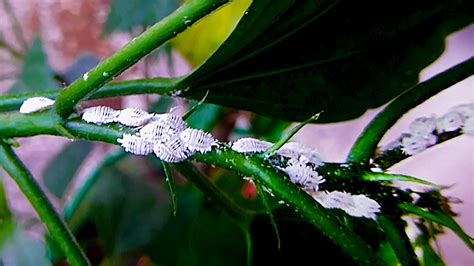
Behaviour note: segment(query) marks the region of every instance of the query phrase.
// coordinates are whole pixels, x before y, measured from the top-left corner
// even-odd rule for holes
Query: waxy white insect
[[[409,130],[412,135],[419,136],[426,136],[433,133],[434,130],[435,132],[436,126],[436,119],[432,118],[421,117],[416,119],[409,125]]]
[[[301,143],[295,142],[291,142],[284,144],[277,152],[278,155],[290,158],[294,158],[303,161],[309,162],[315,165],[316,167],[322,165],[323,161],[320,156],[319,153]]]
[[[293,183],[300,185],[307,190],[311,190],[315,191],[319,190],[319,185],[325,181],[322,176],[321,176],[311,167],[302,162],[295,158],[291,158],[288,162],[288,165],[284,168],[279,168],[288,175]]]
[[[42,111],[54,105],[55,101],[51,99],[44,97],[33,97],[25,100],[22,104],[19,111],[20,113],[27,114]]]
[[[165,124],[160,121],[154,121],[144,126],[140,129],[139,133],[142,138],[147,139],[151,141],[159,141],[164,142],[168,140],[174,135],[177,133],[175,131],[170,129],[168,125]]]
[[[140,109],[134,108],[127,108],[125,109],[120,111],[116,121],[123,125],[133,127],[137,127],[142,126],[148,123],[154,116],[154,114],[150,114]]]
[[[459,129],[463,126],[463,115],[457,112],[450,112],[437,119],[436,120],[436,131],[439,133],[455,131]]]
[[[165,142],[155,142],[153,149],[156,156],[163,161],[171,163],[175,163],[183,161],[193,154],[193,153],[187,150],[184,145],[179,136],[177,136]]]
[[[89,123],[93,123],[98,125],[111,123],[116,122],[117,122],[117,118],[120,113],[120,111],[118,111],[109,107],[105,106],[96,106],[98,107],[93,107],[87,108],[83,110],[82,119],[87,122]]]
[[[462,115],[464,120],[468,119],[469,118],[474,117],[474,103],[470,103],[468,104],[464,104],[453,107],[451,110],[452,111],[459,113]]]
[[[425,136],[417,135],[409,135],[403,138],[402,137],[401,144],[402,148],[401,148],[404,153],[408,155],[413,155],[420,152],[424,150],[430,146],[435,144],[437,140],[436,136],[432,134],[430,134]]]
[[[247,137],[248,138],[243,138],[239,139],[232,144],[231,149],[240,153],[259,153],[264,152],[271,148],[273,145],[272,143],[265,141],[253,138]]]
[[[218,144],[216,139],[210,134],[201,130],[190,128],[188,128],[180,133],[180,137],[184,145],[189,151],[194,152],[206,153],[211,151],[213,146],[217,146]]]
[[[464,120],[464,124],[462,128],[462,132],[467,135],[474,136],[474,116],[472,116]]]
[[[314,199],[324,207],[327,208],[333,208],[340,209],[352,216],[357,217],[363,217],[372,219],[376,219],[377,215],[380,211],[381,206],[374,200],[364,195],[352,195],[349,193],[338,191],[327,192],[323,191],[324,192],[310,192]]]
[[[147,155],[153,152],[153,143],[145,139],[139,137],[139,136],[128,134],[124,134],[122,138],[123,139],[117,139],[117,142],[121,144],[121,146],[126,150],[124,151],[129,152],[138,155]]]

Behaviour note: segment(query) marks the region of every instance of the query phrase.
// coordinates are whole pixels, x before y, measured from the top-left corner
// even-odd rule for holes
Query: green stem
[[[328,212],[311,197],[278,172],[265,160],[257,156],[248,157],[225,147],[221,147],[205,154],[196,154],[191,158],[197,161],[235,171],[247,176],[252,176],[260,183],[270,189],[276,197],[286,202],[330,239],[338,245],[358,263],[366,265],[383,265],[382,261],[367,244],[350,230],[339,222],[339,220]],[[37,134],[59,134],[54,128],[57,121],[46,111],[38,114],[24,115],[18,114],[0,115],[0,135],[5,137],[24,136],[32,136],[31,130]],[[78,121],[64,122],[64,127],[71,133],[80,138],[117,144],[116,140],[123,134],[118,128],[110,127],[103,127]],[[210,181],[203,178],[193,178],[199,176],[199,172],[186,167],[185,163],[175,164],[178,170],[187,176],[191,176],[194,183],[208,195],[221,193],[215,186],[211,186]],[[35,127],[32,121],[36,121],[39,127]],[[194,173],[192,176],[182,170]],[[18,128],[18,124],[23,125]]]
[[[405,266],[414,265],[419,265],[419,263],[407,235],[406,234],[404,228],[403,220],[393,221],[392,222],[392,218],[382,215],[378,219],[378,223],[384,231],[388,241],[392,247],[401,265]]]
[[[379,142],[387,131],[406,113],[413,108],[419,105],[434,95],[474,74],[474,57],[471,58],[435,76],[430,79],[415,86],[409,89],[395,99],[382,111],[377,115],[365,129],[353,146],[347,160],[353,162],[360,162],[365,163],[369,161],[375,150]]]
[[[194,0],[180,7],[170,15],[157,23],[151,27],[129,43],[124,47],[78,79],[59,94],[56,103],[56,112],[63,118],[68,117],[73,111],[76,104],[93,92],[120,74],[167,41],[186,29],[191,25],[224,4],[229,0]]]
[[[128,81],[109,83],[97,91],[93,92],[87,99],[98,99],[121,96],[145,94],[173,94],[175,84],[181,79],[169,78],[155,78],[151,79],[133,80]],[[6,95],[0,96],[0,112],[18,110],[22,103],[28,98],[40,96],[56,99],[61,91],[58,90],[49,90],[45,91],[30,92],[14,95]]]
[[[90,265],[85,255],[69,229],[61,219],[41,189],[36,181],[28,170],[15,154],[11,147],[0,140],[0,163],[5,170],[17,184],[27,198],[42,220],[51,234],[54,240],[59,246],[66,256],[71,264],[80,266],[85,265]]]

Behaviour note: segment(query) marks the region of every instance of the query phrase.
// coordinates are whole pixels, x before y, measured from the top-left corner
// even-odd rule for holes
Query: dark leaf
[[[74,142],[65,147],[57,156],[53,158],[45,169],[43,176],[45,184],[49,191],[59,198],[63,197],[65,190],[81,165],[90,153],[93,147],[92,142],[82,141],[74,141]]]
[[[254,1],[231,35],[211,58],[181,83],[184,96],[199,99],[207,90],[211,91],[207,101],[238,109],[242,109],[285,120],[301,121],[320,111],[324,111],[317,123],[322,123],[352,119],[358,117],[368,109],[382,105],[418,82],[419,72],[437,58],[444,51],[444,40],[448,34],[465,26],[473,21],[472,11],[473,3],[467,0],[447,1],[423,1],[419,2],[405,1],[292,1],[286,0],[278,1],[262,0]]]
[[[58,84],[54,81],[54,73],[49,65],[47,61],[47,56],[44,51],[42,43],[39,38],[35,38],[30,49],[27,52],[24,58],[21,72],[16,83],[9,89],[9,94],[47,90],[58,88]]]

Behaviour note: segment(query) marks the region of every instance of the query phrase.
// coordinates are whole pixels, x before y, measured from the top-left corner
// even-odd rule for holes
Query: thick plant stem
[[[383,265],[382,261],[370,247],[359,237],[341,223],[321,206],[309,195],[300,189],[276,170],[264,159],[257,156],[247,157],[228,148],[222,146],[206,154],[196,154],[191,158],[197,161],[235,171],[247,176],[253,176],[257,182],[272,190],[274,195],[287,203],[336,244],[357,262],[362,265]],[[48,111],[37,114],[27,115],[13,114],[0,116],[0,134],[5,137],[24,136],[32,136],[30,130],[36,129],[35,134],[60,134],[54,129],[57,122]],[[113,127],[104,127],[77,121],[64,122],[64,127],[76,137],[84,139],[117,144],[117,138],[121,137],[123,132]],[[197,186],[208,195],[215,189],[209,185],[204,178],[190,180],[194,182],[205,182]],[[174,165],[179,172],[192,171],[183,163]],[[36,127],[32,121],[36,122],[40,127]],[[234,216],[241,216],[240,214],[230,213]],[[23,127],[16,127],[19,123]],[[219,191],[215,191],[217,196]]]
[[[47,228],[53,238],[66,256],[70,264],[81,266],[86,265],[90,265],[85,255],[69,229],[58,215],[32,175],[15,154],[10,146],[2,141],[0,141],[0,163],[5,170],[17,184],[32,205]]]
[[[227,0],[194,0],[182,6],[170,15],[151,27],[124,47],[78,79],[61,92],[56,102],[56,111],[60,117],[65,118],[69,116],[73,111],[76,104],[96,90],[120,74],[167,41],[186,29],[192,24],[229,1]]]
[[[347,161],[365,163],[369,161],[375,150],[379,142],[387,131],[406,113],[410,110],[428,99],[434,95],[474,74],[474,57],[471,58],[443,72],[424,82],[420,83],[406,91],[394,100],[382,111],[375,117],[360,136],[352,148]]]

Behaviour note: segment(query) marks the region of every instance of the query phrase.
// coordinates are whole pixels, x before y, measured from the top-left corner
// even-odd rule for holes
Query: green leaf
[[[186,121],[190,127],[200,129],[206,131],[212,131],[219,123],[225,114],[226,108],[217,105],[209,104],[201,104]]]
[[[125,159],[114,165],[105,167],[102,170],[101,176],[87,197],[87,209],[89,216],[94,222],[101,238],[105,241],[106,254],[113,257],[119,256],[131,251],[135,251],[148,245],[155,235],[164,225],[170,215],[170,203],[167,197],[162,196],[166,193],[166,190],[158,186],[158,184],[152,180],[145,180],[138,166],[137,158],[130,157]]]
[[[395,174],[383,173],[379,173],[367,172],[362,175],[362,180],[374,182],[388,182],[401,181],[412,182],[440,188],[439,187],[439,186],[435,184],[425,180],[405,175]]]
[[[250,131],[253,136],[264,139],[271,142],[275,142],[282,138],[284,134],[284,130],[291,124],[289,122],[277,119],[274,119],[264,116],[257,115],[253,118]]]
[[[34,40],[31,47],[27,52],[24,58],[21,72],[16,83],[11,87],[8,93],[13,94],[25,92],[34,92],[48,90],[58,88],[58,84],[54,81],[54,73],[47,61],[47,55],[45,54],[41,40],[37,36]]]
[[[107,17],[104,30],[105,34],[109,34],[115,31],[127,32],[132,33],[135,27],[139,26],[143,29],[157,22],[169,14],[178,7],[178,0],[138,0],[134,1],[122,0],[113,0],[111,4],[110,11]]]
[[[184,96],[198,99],[209,89],[209,102],[286,120],[301,121],[320,111],[324,111],[317,123],[322,123],[352,119],[358,117],[368,109],[380,106],[418,82],[419,72],[434,61],[444,51],[444,40],[448,34],[473,22],[473,16],[468,12],[474,8],[472,2],[467,0],[424,2],[400,1],[381,2],[373,1],[312,1],[308,0],[294,1],[285,0],[279,1],[261,0],[254,1],[233,32],[215,53],[197,70],[181,82]]]
[[[190,185],[185,187],[178,187],[179,203],[179,211],[177,217],[170,217],[166,225],[162,229],[148,249],[149,255],[155,264],[162,265],[245,265],[246,259],[246,244],[245,237],[240,227],[227,215],[222,211],[216,208],[212,202],[205,204],[203,195]]]
[[[176,187],[174,178],[172,173],[172,169],[170,164],[166,162],[162,161],[162,164],[166,179],[166,181],[168,185],[171,198],[171,200],[173,208],[173,213],[176,217],[177,211],[177,202]]]
[[[59,198],[62,198],[67,187],[81,165],[93,149],[93,143],[85,141],[74,141],[74,142],[66,146],[58,155],[53,158],[45,169],[43,176],[45,184],[49,191]]]
[[[51,264],[46,257],[46,250],[43,242],[28,237],[22,229],[18,227],[17,223],[10,219],[6,219],[0,225],[0,264],[4,265],[27,266],[31,265],[44,266],[51,265]]]
[[[0,226],[2,226],[2,224],[5,219],[9,219],[12,216],[9,208],[5,191],[3,184],[2,178],[0,175]]]
[[[474,245],[473,238],[466,233],[464,231],[460,225],[448,214],[444,212],[433,210],[435,211],[427,211],[414,205],[406,203],[401,203],[400,208],[404,211],[417,215],[422,218],[439,224],[449,228],[460,238],[464,241],[467,246],[472,250],[474,250]]]

